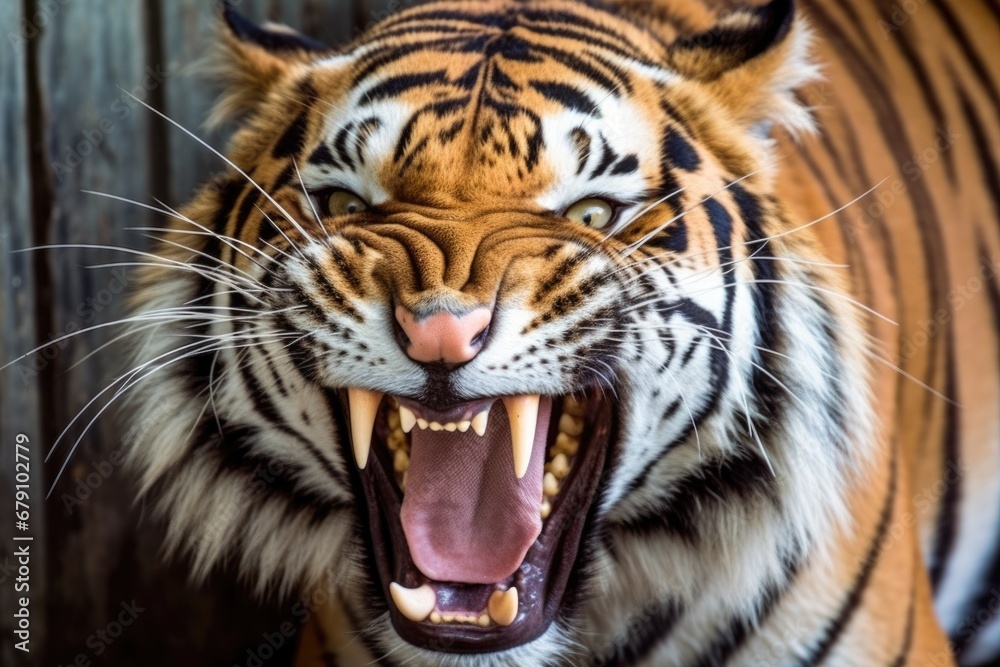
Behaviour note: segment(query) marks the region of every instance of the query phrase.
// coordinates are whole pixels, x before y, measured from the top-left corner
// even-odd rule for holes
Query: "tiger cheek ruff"
[[[914,530],[883,539],[906,506],[909,481],[887,425],[873,410],[873,391],[888,385],[870,353],[876,313],[850,296],[812,223],[830,217],[831,206],[808,218],[790,211],[814,193],[787,137],[814,133],[814,117],[795,91],[819,79],[811,27],[786,0],[714,16],[694,3],[604,5],[553,0],[425,4],[396,13],[338,50],[272,25],[256,26],[225,4],[212,72],[224,88],[210,123],[239,122],[226,159],[230,167],[183,210],[156,250],[164,264],[144,270],[134,301],[139,316],[199,304],[207,313],[137,330],[139,363],[171,354],[184,335],[217,345],[191,343],[158,379],[133,391],[131,460],[168,523],[168,547],[191,555],[196,577],[232,557],[261,591],[299,592],[332,585],[340,621],[312,619],[324,648],[346,664],[486,665],[623,664],[678,665],[743,664],[905,664],[911,650],[952,659],[936,620]],[[276,472],[249,503],[244,500],[262,465]],[[906,593],[862,593],[902,576]]]

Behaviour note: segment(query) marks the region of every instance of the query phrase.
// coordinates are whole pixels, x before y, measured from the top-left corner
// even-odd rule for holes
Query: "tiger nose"
[[[488,308],[478,308],[460,315],[442,311],[418,319],[412,312],[402,306],[396,306],[395,316],[406,338],[404,349],[409,357],[416,361],[426,363],[442,361],[449,364],[457,364],[467,362],[476,356],[483,346],[492,316],[492,311]]]

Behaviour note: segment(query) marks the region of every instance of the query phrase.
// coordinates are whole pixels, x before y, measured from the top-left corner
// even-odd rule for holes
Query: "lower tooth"
[[[569,473],[569,464],[567,458],[563,453],[558,453],[548,465],[548,468],[557,479],[562,479]]]
[[[543,492],[546,496],[553,497],[557,495],[559,491],[559,484],[554,475],[550,472],[546,472],[543,477]]]
[[[540,509],[540,515],[543,520],[548,518],[551,512],[551,506],[550,501],[546,500],[542,502]]]
[[[440,613],[436,611],[430,613],[429,619],[432,623],[439,624],[443,621],[442,617]]]
[[[427,583],[415,589],[409,589],[393,581],[390,585],[390,594],[398,610],[407,618],[415,622],[425,621],[431,613],[436,602],[436,593]]]
[[[518,593],[516,587],[512,587],[506,591],[501,591],[497,590],[492,593],[488,601],[488,612],[493,621],[502,626],[509,626],[515,619],[518,612]]]
[[[397,450],[394,457],[393,467],[396,472],[406,472],[409,467],[409,456],[402,450]]]
[[[487,614],[483,614],[478,617],[477,622],[481,627],[488,627],[490,620],[489,616]]]

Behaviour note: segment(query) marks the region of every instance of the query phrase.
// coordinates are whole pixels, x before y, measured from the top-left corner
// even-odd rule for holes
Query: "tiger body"
[[[809,2],[796,14],[788,1],[719,16],[690,3],[596,5],[547,1],[426,4],[388,18],[339,52],[230,16],[218,119],[244,116],[229,153],[233,168],[186,207],[158,250],[166,265],[147,271],[136,297],[138,313],[181,313],[144,336],[137,358],[176,360],[156,382],[137,386],[132,458],[168,518],[171,548],[191,552],[197,576],[230,557],[265,591],[333,590],[302,631],[299,663],[469,665],[931,665],[984,664],[999,655],[1000,631],[989,596],[1000,584],[1000,373],[996,144],[996,75],[982,61],[998,31],[995,7],[930,5],[882,38],[880,6]],[[400,617],[386,574],[405,571],[410,586],[430,578],[372,555],[394,530],[374,450],[366,468],[351,445],[356,405],[343,402],[348,387],[432,405],[530,393],[563,397],[587,387],[601,390],[586,428],[611,434],[573,460],[579,491],[553,502],[552,518],[580,541],[569,565],[549,564],[547,580],[513,623],[473,629]],[[397,307],[421,317],[492,310],[487,338],[469,361],[440,367],[420,362]],[[594,197],[615,199],[614,216],[598,229],[567,218],[574,204]],[[331,187],[357,198],[357,208],[332,211],[324,198]],[[177,348],[191,322],[201,337]],[[176,271],[171,263],[194,263],[198,273]],[[144,416],[170,413],[144,430]]]

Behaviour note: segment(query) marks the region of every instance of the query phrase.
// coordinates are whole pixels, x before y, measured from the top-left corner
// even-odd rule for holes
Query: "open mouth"
[[[573,571],[612,432],[612,406],[595,391],[559,397],[527,395],[483,399],[436,410],[411,400],[353,388],[340,394],[348,411],[353,451],[365,497],[375,562],[394,626],[403,639],[420,647],[449,652],[483,652],[507,649],[535,639],[546,630],[558,614]]]

